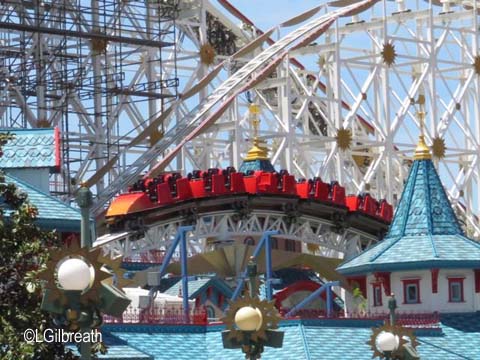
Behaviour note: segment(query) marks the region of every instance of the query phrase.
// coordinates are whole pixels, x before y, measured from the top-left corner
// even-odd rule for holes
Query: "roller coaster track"
[[[204,128],[208,127],[215,117],[215,111],[224,111],[228,96],[233,97],[245,88],[245,82],[254,83],[256,79],[261,78],[264,73],[270,70],[269,66],[271,62],[280,59],[292,44],[299,41],[296,46],[304,46],[319,36],[340,17],[349,16],[365,9],[375,4],[377,0],[364,0],[320,16],[295,30],[291,32],[256,56],[219,86],[184,118],[178,120],[175,126],[166,132],[164,136],[153,146],[147,150],[125,170],[106,188],[98,194],[92,211],[97,214],[103,211],[104,205],[129,184],[135,181],[136,179],[147,166],[153,164],[156,158],[166,151],[170,146],[180,143],[192,133],[198,133]],[[202,121],[205,116],[213,110],[214,114]],[[171,113],[179,102],[178,102],[169,109]],[[218,109],[213,108],[220,105]],[[117,156],[121,156],[120,152]]]

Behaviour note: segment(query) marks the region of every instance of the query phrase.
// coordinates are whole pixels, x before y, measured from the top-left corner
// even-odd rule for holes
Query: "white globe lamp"
[[[91,268],[88,263],[83,260],[79,258],[71,258],[62,262],[58,268],[57,273],[57,278],[59,284],[63,290],[78,291],[83,291],[89,288],[94,279],[94,274]]]
[[[400,341],[398,336],[390,332],[383,331],[377,336],[376,341],[377,348],[383,353],[392,352],[398,349]]]
[[[263,321],[263,317],[261,311],[258,309],[250,306],[246,306],[241,308],[235,313],[235,317],[234,319],[235,323],[240,330],[245,331],[255,331],[259,329],[262,325]]]

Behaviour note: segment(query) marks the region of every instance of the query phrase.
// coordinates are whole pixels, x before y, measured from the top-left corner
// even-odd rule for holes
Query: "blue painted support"
[[[239,279],[238,280],[237,285],[233,294],[231,298],[231,301],[235,301],[237,299],[241,292],[243,288],[245,281],[247,277],[247,267],[242,273]],[[261,238],[261,239],[254,250],[254,251],[252,255],[255,259],[257,257],[261,250],[264,242],[264,237]]]
[[[271,246],[270,237],[274,235],[278,235],[280,233],[277,231],[267,231],[263,233],[262,237],[257,245],[254,250],[252,257],[255,258],[258,256],[262,248],[265,246],[266,256],[266,276],[267,298],[270,290],[270,301],[272,296],[271,284],[272,282],[272,269],[271,250]],[[247,269],[245,269],[238,280],[237,286],[231,298],[231,301],[235,301],[240,294],[243,288],[247,274]]]
[[[337,281],[332,281],[334,282],[329,282],[324,284],[318,289],[313,292],[298,304],[293,307],[285,316],[287,318],[294,315],[297,311],[301,309],[319,296],[326,290],[330,288],[330,295],[327,293],[327,317],[328,315],[328,307],[329,305],[328,300],[329,296],[330,296],[330,307],[332,307],[332,301],[331,297],[332,297],[331,287],[334,286],[339,286],[341,282]],[[330,311],[330,316],[331,314],[331,309]]]
[[[187,263],[187,254],[186,233],[194,230],[194,226],[180,226],[178,230],[172,245],[168,249],[161,266],[159,271],[160,279],[165,275],[166,269],[169,264],[174,253],[180,242],[180,256],[182,275],[182,291],[184,308],[188,311],[188,284]],[[149,293],[150,297],[152,297],[156,289],[152,288]],[[186,286],[184,285],[184,281],[187,282]],[[186,303],[187,307],[185,308]]]
[[[326,291],[326,304],[327,314],[327,318],[329,318],[332,316],[333,306],[332,300],[333,301],[332,295],[333,297],[331,286],[327,286]]]
[[[266,297],[268,301],[272,301],[272,266],[271,245],[271,241],[270,237],[272,234],[267,233],[263,236],[265,236],[265,243],[264,245],[265,249],[266,271],[265,277],[266,279],[265,284],[266,282]]]
[[[182,292],[183,302],[184,316],[186,323],[188,323],[189,317],[189,302],[188,283],[187,260],[187,250],[186,235],[186,231],[180,231],[180,259],[181,265],[182,287]]]

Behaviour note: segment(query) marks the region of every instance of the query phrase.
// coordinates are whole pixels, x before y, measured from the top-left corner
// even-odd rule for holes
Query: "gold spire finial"
[[[430,150],[428,146],[426,145],[424,135],[424,127],[425,113],[423,109],[423,105],[420,105],[420,108],[417,114],[420,124],[420,129],[421,131],[416,149],[415,148],[414,160],[428,160],[432,158]]]
[[[245,159],[246,161],[257,160],[268,160],[268,149],[261,145],[261,141],[258,137],[258,132],[260,121],[258,117],[260,111],[260,107],[256,104],[252,104],[249,108],[252,124],[254,131],[253,146],[249,150]]]

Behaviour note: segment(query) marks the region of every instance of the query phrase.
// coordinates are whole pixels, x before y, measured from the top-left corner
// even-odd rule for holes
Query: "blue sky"
[[[314,0],[233,0],[229,1],[233,5],[257,25],[261,29],[265,30],[303,12],[321,4],[324,1]]]

